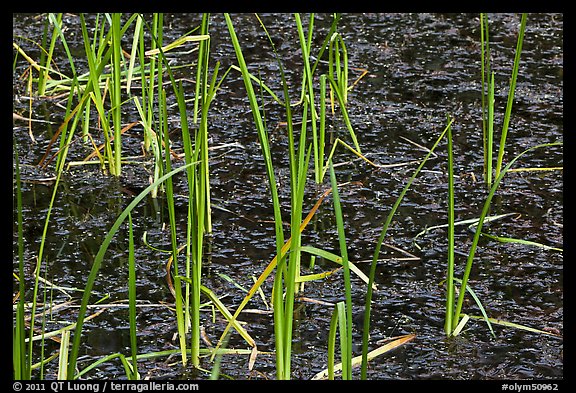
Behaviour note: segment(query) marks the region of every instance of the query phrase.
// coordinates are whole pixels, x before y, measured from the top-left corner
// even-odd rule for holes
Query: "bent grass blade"
[[[301,251],[306,252],[312,255],[321,257],[328,260],[343,266],[342,257],[327,251],[310,246],[301,246]],[[369,278],[352,262],[348,261],[350,269],[353,272],[363,281],[368,285]],[[377,289],[377,285],[373,282],[373,289],[375,290]],[[336,271],[330,271],[329,273],[331,274]],[[307,277],[303,276],[301,277]]]
[[[369,352],[367,358],[369,361],[409,342],[416,338],[416,334],[409,334],[407,335],[391,338],[389,342]],[[316,374],[311,380],[320,380],[328,378],[328,370],[326,369]],[[352,367],[358,367],[362,362],[362,354],[353,358],[352,359]],[[342,370],[342,363],[334,364],[334,372]]]
[[[493,235],[482,232],[481,236],[500,242],[505,243],[512,243],[521,244],[529,246],[533,246],[545,249],[563,252],[563,249],[546,245],[541,243],[522,239],[507,237]]]
[[[493,324],[504,326],[527,331],[529,332],[547,335],[559,338],[562,338],[563,336],[559,334],[553,332],[540,329],[533,328],[528,326],[515,323],[495,318],[488,318],[489,322]],[[463,314],[463,316],[467,316],[471,319],[484,319],[484,316],[478,316]]]
[[[413,243],[418,249],[422,249],[415,241],[420,237],[434,230],[439,229],[447,228],[449,224],[440,224],[442,225],[431,226],[426,228],[422,231],[417,234],[413,239]],[[519,213],[507,213],[498,215],[491,216],[487,216],[484,221],[486,223],[502,219],[511,216],[517,215]],[[473,219],[468,219],[454,222],[454,226],[463,225],[467,225],[467,224],[471,227],[477,225],[479,221],[479,218],[471,218]]]

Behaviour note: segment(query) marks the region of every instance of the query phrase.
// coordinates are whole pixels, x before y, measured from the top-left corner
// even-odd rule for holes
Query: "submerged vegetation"
[[[494,215],[493,201],[505,178],[536,151],[563,146],[561,140],[522,148],[521,153],[506,154],[507,146],[515,140],[510,125],[528,15],[522,13],[495,168],[492,153],[495,125],[495,71],[490,62],[489,20],[486,14],[479,15],[481,71],[481,130],[484,155],[484,188],[475,189],[486,197],[475,219],[456,221],[454,127],[460,120],[449,114],[445,125],[434,131],[436,136],[418,160],[408,163],[408,175],[397,190],[389,190],[392,200],[381,204],[386,217],[369,251],[373,256],[366,270],[349,256],[348,209],[341,193],[362,184],[353,178],[339,179],[338,160],[352,158],[385,177],[387,166],[370,159],[353,119],[353,91],[368,71],[350,81],[349,46],[341,30],[342,14],[332,14],[327,25],[318,26],[314,13],[306,21],[299,13],[286,17],[293,28],[301,69],[290,69],[273,31],[255,14],[280,84],[274,87],[248,62],[244,41],[232,14],[223,14],[234,61],[224,72],[212,52],[211,14],[202,14],[199,23],[182,36],[166,43],[164,14],[114,14],[78,15],[82,55],[73,54],[62,14],[45,14],[42,41],[33,43],[40,53],[37,60],[14,40],[14,71],[23,61],[30,66],[18,78],[25,83],[30,102],[28,120],[32,119],[32,101],[43,98],[64,97],[62,120],[51,136],[37,167],[52,170],[50,200],[42,227],[38,250],[27,250],[35,256],[25,260],[25,248],[20,147],[14,139],[13,168],[15,217],[13,351],[14,379],[46,379],[46,371],[56,361],[59,379],[90,378],[90,372],[106,362],[120,360],[126,379],[140,380],[139,362],[147,359],[175,357],[179,366],[192,366],[202,378],[218,378],[226,356],[248,356],[251,371],[258,357],[271,354],[239,317],[257,293],[273,313],[275,379],[293,379],[295,317],[306,285],[323,285],[323,279],[338,277],[342,291],[329,304],[331,318],[324,342],[326,365],[314,378],[343,379],[367,379],[371,360],[418,339],[417,331],[375,342],[371,340],[374,318],[372,311],[382,250],[403,203],[431,159],[446,156],[441,177],[446,186],[446,224],[424,229],[416,238],[438,228],[447,228],[446,274],[441,284],[445,289],[444,334],[449,340],[459,336],[470,319],[482,319],[494,335],[493,324],[560,338],[559,333],[490,315],[490,308],[469,279],[480,243],[515,243],[563,251],[549,245],[487,233],[485,224],[507,215]],[[205,281],[205,264],[213,228],[213,209],[225,209],[212,199],[211,151],[228,147],[213,145],[211,111],[232,75],[242,78],[243,88],[236,91],[249,111],[262,159],[271,211],[275,250],[248,290],[237,283],[242,301],[233,305]],[[49,271],[45,252],[49,233],[56,224],[51,213],[61,193],[60,185],[70,168],[99,166],[99,175],[123,179],[126,165],[143,165],[139,158],[127,155],[126,140],[139,132],[142,154],[152,168],[145,187],[130,193],[130,203],[116,214],[83,277],[78,312],[67,324],[51,332],[46,326],[49,315],[59,304],[51,299],[59,288],[57,271]],[[163,247],[146,238],[146,227],[141,241],[164,261],[166,290],[171,293],[173,321],[164,321],[167,330],[174,326],[175,348],[157,352],[141,352],[139,345],[139,277],[149,274],[137,261],[135,229],[143,225],[134,214],[148,197],[166,206],[168,240]],[[129,353],[112,352],[90,363],[80,362],[87,323],[101,312],[88,314],[91,307],[108,301],[93,290],[114,242],[125,243],[128,265],[117,274],[125,274]],[[335,239],[322,245],[308,243],[306,230],[322,207],[333,216]],[[455,226],[469,224],[473,234],[465,265],[457,266]],[[273,146],[274,133],[269,117],[272,105],[277,105],[287,141],[285,151]],[[226,322],[216,343],[208,341],[203,325],[204,310]],[[67,157],[75,143],[92,152],[82,160]],[[57,48],[62,48],[70,70],[59,69],[54,60]],[[335,264],[319,273],[312,272],[316,258]],[[525,168],[526,173],[563,170],[561,166]],[[52,354],[45,353],[46,340],[56,340],[60,347]],[[353,293],[362,293],[362,310],[354,306]],[[471,315],[464,308],[475,305],[482,315]],[[329,132],[329,124],[346,132]],[[174,184],[183,178],[184,192]],[[185,200],[185,209],[179,208],[178,200]],[[179,49],[184,55],[171,57]],[[303,264],[310,257],[310,268]],[[280,173],[288,173],[286,182]]]

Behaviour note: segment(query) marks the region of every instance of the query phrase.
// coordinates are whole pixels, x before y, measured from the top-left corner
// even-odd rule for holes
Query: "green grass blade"
[[[301,251],[311,254],[313,256],[318,256],[336,263],[343,266],[343,261],[342,257],[324,250],[315,247],[309,246],[301,246]],[[349,269],[353,272],[368,285],[369,279],[353,262],[348,261]],[[373,284],[373,289],[377,289],[376,284]]]
[[[454,311],[455,292],[454,287],[454,203],[454,190],[453,159],[452,136],[452,130],[450,125],[447,131],[448,170],[448,243],[446,284],[447,288],[446,297],[445,324],[444,328],[447,336],[449,336],[452,330],[452,319]]]
[[[114,171],[111,173],[116,176],[121,176],[121,160],[122,154],[121,131],[122,127],[121,118],[121,83],[122,63],[123,59],[121,51],[121,42],[120,23],[121,13],[114,13],[112,16],[112,67],[113,79],[112,88],[110,93],[112,117],[114,130]]]
[[[309,106],[311,113],[312,136],[314,155],[314,164],[317,184],[322,182],[319,176],[321,173],[321,164],[318,162],[324,158],[320,157],[319,144],[317,133],[317,119],[316,117],[313,84],[313,76],[310,64],[310,43],[313,26],[313,14],[311,15],[310,20],[308,42],[305,37],[300,16],[297,12],[294,16],[296,23],[304,65],[304,71],[305,89],[306,93],[302,95],[309,101]]]
[[[172,177],[168,177],[165,182],[165,190],[169,215],[172,252],[174,274],[175,304],[176,309],[180,348],[182,349],[182,362],[185,366],[187,362],[186,347],[186,319],[184,316],[186,299],[182,295],[182,290],[179,276],[178,251],[176,222],[176,218],[173,187]],[[163,87],[159,87],[160,99],[160,109],[161,119],[160,123],[163,124],[161,135],[164,139],[165,146],[169,146],[167,124],[166,102],[165,91]],[[171,154],[165,153],[165,173],[169,173],[172,169],[171,164]],[[195,366],[197,362],[192,357]],[[192,351],[193,356],[198,354]]]
[[[352,380],[351,367],[352,351],[352,309],[351,290],[350,269],[347,250],[342,209],[340,201],[335,172],[331,161],[329,162],[330,170],[330,176],[333,193],[334,208],[336,219],[340,249],[342,257],[344,269],[344,279],[346,306],[346,314],[345,325],[340,324],[341,328],[341,341],[345,341],[346,345],[342,345],[343,379]],[[345,340],[342,337],[342,330],[345,326]]]
[[[220,300],[213,291],[203,285],[200,288],[203,293],[206,294],[216,307],[233,326],[237,331],[246,341],[250,346],[255,347],[256,345],[255,341],[250,335],[234,317],[226,307]]]
[[[27,358],[27,348],[25,342],[26,335],[24,317],[25,291],[25,281],[24,258],[22,200],[20,165],[18,150],[15,139],[13,139],[13,148],[15,165],[14,166],[16,185],[15,190],[17,214],[18,252],[19,297],[17,306],[15,326],[13,332],[13,357],[14,379],[25,380],[30,379],[31,362],[31,358]]]
[[[277,268],[277,272],[274,283],[274,322],[276,346],[277,372],[279,378],[284,378],[286,367],[290,365],[285,364],[285,360],[287,356],[283,349],[284,337],[286,333],[284,328],[285,322],[283,319],[286,312],[282,303],[282,271],[281,266],[285,259],[281,256],[284,243],[284,236],[283,232],[279,198],[269,145],[267,132],[263,122],[249,72],[243,55],[242,50],[229,14],[225,12],[224,16],[235,52],[239,67],[241,71],[250,106],[263,154],[273,203],[276,240],[276,254],[279,260]],[[289,112],[289,103],[287,95],[285,100],[288,115]],[[289,128],[289,132],[291,129],[291,117],[288,116]],[[235,316],[240,311],[236,310]]]
[[[111,136],[111,131],[103,100],[100,89],[100,78],[105,64],[112,54],[112,50],[110,48],[104,57],[98,60],[97,53],[95,53],[90,45],[87,28],[83,13],[80,16],[86,56],[87,58],[90,71],[89,76],[89,83],[91,86],[90,95],[96,107],[101,123],[105,140],[106,152],[109,163],[109,169],[112,174],[115,173],[114,165],[115,165],[114,155],[112,151]]]
[[[129,231],[129,243],[128,266],[128,284],[129,306],[130,341],[130,346],[132,358],[132,370],[135,371],[131,374],[129,379],[139,379],[137,364],[137,347],[136,314],[136,267],[135,258],[134,241],[132,219],[131,214],[128,215]]]
[[[529,332],[547,335],[555,337],[562,337],[561,335],[551,332],[534,328],[528,326],[515,323],[494,318],[488,318],[490,323],[517,329],[524,330]],[[476,316],[464,314],[463,315],[467,316],[472,319],[484,319],[484,316]]]
[[[494,107],[495,103],[494,96],[494,73],[492,73],[489,80],[488,89],[489,89],[488,96],[488,118],[486,148],[486,184],[489,188],[492,184],[492,171],[493,149],[494,121]]]
[[[277,103],[281,105],[285,105],[285,101],[284,101],[280,98],[278,96],[273,90],[260,79],[249,72],[247,72],[248,77],[255,82],[267,92]],[[239,66],[234,65],[229,66],[233,69],[242,73],[242,71]]]
[[[258,134],[266,165],[266,169],[269,180],[273,202],[275,222],[275,229],[277,240],[277,253],[279,256],[284,240],[282,222],[282,218],[280,212],[280,206],[275,175],[274,173],[266,129],[264,127],[261,115],[258,106],[257,100],[245,60],[229,14],[225,13],[225,17],[228,28],[235,51],[239,66],[242,73],[244,82]]]
[[[352,342],[351,331],[351,326],[349,322],[350,316],[349,309],[344,302],[339,302],[336,306],[338,313],[341,355],[342,375],[342,380],[352,380],[352,357],[351,346]]]
[[[495,175],[498,176],[501,169],[506,142],[512,107],[513,103],[520,60],[521,55],[525,29],[526,24],[527,14],[523,12],[521,19],[520,29],[518,34],[518,38],[512,75],[510,81],[510,86],[508,94],[508,99],[503,124],[496,166]]]
[[[143,39],[141,39],[144,33],[143,28],[142,19],[142,15],[137,14],[136,18],[136,22],[133,35],[132,42],[132,46],[126,80],[126,94],[131,94],[131,90],[132,78],[134,74],[135,61],[136,61],[138,49],[140,48],[140,41],[143,45]],[[142,80],[144,84],[144,77]],[[143,61],[140,63],[143,65]],[[143,71],[144,67],[141,68]]]
[[[351,138],[358,153],[362,154],[357,138],[351,123],[345,103],[344,98],[339,88],[337,83],[332,76],[328,75],[328,79],[333,90],[336,94],[345,123],[350,134]]]
[[[49,226],[50,219],[57,193],[59,184],[63,170],[64,163],[68,152],[68,148],[73,134],[73,130],[68,133],[67,138],[67,143],[62,144],[62,140],[66,136],[66,132],[61,133],[61,130],[67,126],[62,125],[54,136],[61,135],[61,143],[62,149],[58,158],[58,164],[56,167],[56,176],[51,197],[47,211],[40,242],[35,270],[31,313],[30,326],[35,326],[35,318],[38,295],[38,285],[40,278],[40,274],[43,258],[43,254]],[[30,328],[30,334],[27,359],[31,362],[33,351],[32,339],[34,334],[34,330]],[[71,105],[67,105],[67,110],[65,114],[66,124],[75,112],[81,105],[86,96],[85,94],[83,99],[74,111],[70,112]],[[70,95],[69,103],[73,100]],[[41,365],[45,364],[41,361]]]
[[[493,337],[495,337],[495,334],[492,327],[490,322],[490,318],[488,316],[482,303],[479,298],[473,290],[468,284],[465,288],[472,297],[479,308],[482,314],[484,321],[486,322]],[[454,280],[455,281],[461,284],[463,282],[455,277]]]
[[[41,96],[45,94],[46,90],[46,85],[49,78],[50,62],[51,64],[56,41],[58,36],[59,35],[55,33],[58,31],[56,25],[61,24],[63,14],[59,13],[57,17],[55,17],[50,13],[45,25],[42,43],[43,47],[45,47],[48,29],[48,20],[53,26],[53,30],[52,34],[49,48],[45,55],[44,51],[41,52],[40,65],[43,65],[42,69],[39,74],[38,85],[38,94]]]
[[[482,110],[483,152],[484,156],[483,171],[484,179],[486,183],[488,170],[487,165],[489,161],[488,158],[487,142],[488,138],[488,110],[487,105],[488,85],[489,81],[486,81],[486,76],[491,75],[489,43],[489,27],[487,14],[483,13],[480,13],[480,29],[481,51],[481,106]]]
[[[334,380],[334,367],[335,355],[336,331],[338,324],[338,316],[337,307],[335,307],[332,314],[329,331],[328,339],[327,362],[327,376],[329,380]]]
[[[60,14],[56,18],[52,12],[48,16],[52,25],[54,26],[54,29],[64,48],[69,62],[72,73],[72,78],[77,76],[74,64],[74,58],[71,53],[65,37],[62,31],[61,26],[62,18],[62,14]],[[54,49],[51,44],[51,49]]]
[[[499,242],[506,243],[512,243],[521,244],[529,246],[533,246],[545,249],[563,252],[563,249],[546,245],[541,243],[522,239],[493,235],[483,232],[481,236],[486,237]]]
[[[320,121],[318,133],[318,139],[319,137],[318,145],[319,167],[316,174],[317,178],[317,183],[321,183],[324,175],[325,137],[326,121],[326,97],[327,91],[326,86],[327,78],[325,74],[320,75]]]
[[[413,239],[413,244],[419,249],[421,249],[419,245],[415,243],[416,239],[435,229],[448,228],[448,224],[439,225],[427,227],[416,235]],[[507,217],[517,215],[517,213],[507,213],[503,214],[490,216],[486,216],[484,223],[495,221]],[[474,218],[472,219],[468,219],[454,222],[454,226],[463,225],[469,225],[469,229],[470,228],[478,224],[479,218]]]

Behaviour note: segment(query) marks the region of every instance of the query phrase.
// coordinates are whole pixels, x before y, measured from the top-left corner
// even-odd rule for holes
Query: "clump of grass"
[[[303,107],[301,128],[297,143],[293,125],[292,110],[282,63],[279,58],[273,43],[263,24],[262,25],[269,39],[279,65],[284,94],[284,103],[289,142],[288,151],[290,170],[291,211],[290,209],[291,234],[289,242],[290,252],[286,257],[287,250],[284,240],[281,211],[267,131],[248,69],[230,15],[224,14],[246,90],[266,165],[266,169],[274,207],[276,242],[276,272],[273,288],[274,329],[275,335],[277,379],[290,379],[293,317],[295,294],[299,284],[301,253],[301,228],[304,193],[307,180],[308,165],[313,146],[307,144],[307,115],[310,108],[313,138],[316,137],[316,123],[312,85],[312,73],[309,61],[309,51],[299,15],[294,14],[304,59],[306,80],[303,89]]]
[[[460,282],[460,289],[456,302],[454,289],[449,290],[448,293],[452,298],[447,298],[446,323],[446,331],[447,335],[457,335],[470,316],[462,314],[463,303],[465,294],[467,291],[472,295],[483,314],[483,318],[491,329],[490,324],[491,320],[486,314],[482,305],[472,290],[468,286],[468,282],[472,268],[475,255],[482,232],[483,225],[490,209],[492,200],[502,180],[505,175],[515,163],[519,159],[526,154],[536,149],[562,145],[561,141],[533,146],[525,150],[512,159],[501,171],[494,181],[491,187],[488,195],[484,203],[482,211],[478,220],[463,274],[461,280],[452,279]],[[453,254],[453,245],[449,251]],[[448,259],[453,260],[453,256]],[[465,318],[460,319],[464,315]]]
[[[475,225],[474,235],[461,279],[457,279],[454,275],[455,268],[454,253],[454,197],[452,133],[449,127],[448,132],[448,245],[446,287],[445,333],[448,337],[458,335],[471,317],[462,312],[464,298],[467,292],[472,296],[482,314],[481,318],[486,322],[493,335],[492,322],[537,331],[517,324],[505,323],[489,318],[482,303],[468,283],[480,237],[484,235],[482,229],[491,208],[491,202],[504,176],[519,158],[536,149],[560,145],[559,142],[538,145],[527,149],[512,159],[506,166],[502,168],[510,118],[526,23],[527,15],[522,13],[507,103],[494,174],[496,179],[492,180],[493,172],[492,166],[493,156],[492,148],[494,136],[494,72],[490,70],[490,58],[488,24],[488,17],[480,13],[482,92],[484,166],[485,183],[489,188],[489,193],[485,200],[480,216],[472,225]],[[543,246],[534,242],[488,235],[486,237],[507,242],[512,241],[525,244]],[[460,284],[460,290],[456,291],[456,283]],[[489,81],[484,82],[487,76]]]
[[[220,84],[227,74],[218,82],[219,64],[215,66],[211,80],[208,79],[209,39],[208,31],[209,14],[203,14],[200,31],[200,35],[196,37],[200,42],[194,116],[194,122],[197,121],[198,106],[201,101],[200,122],[199,131],[192,136],[188,126],[189,122],[182,84],[176,81],[162,48],[158,44],[158,51],[165,65],[176,97],[180,115],[186,165],[198,162],[197,166],[189,167],[186,173],[188,186],[188,212],[186,238],[186,264],[182,275],[177,259],[179,250],[177,240],[173,193],[170,178],[167,183],[167,192],[171,226],[172,258],[174,269],[174,284],[177,318],[181,352],[183,365],[187,363],[186,334],[189,330],[191,334],[191,359],[193,366],[199,367],[200,359],[200,303],[204,237],[206,232],[211,230],[211,223],[208,144],[208,117],[210,105]],[[164,145],[169,145],[167,126],[166,99],[163,92],[161,103],[163,101]],[[170,155],[166,153],[166,172],[171,170]],[[182,295],[181,284],[186,283],[185,293]]]
[[[82,330],[91,292],[107,248],[123,221],[138,202],[150,193],[155,195],[159,186],[165,184],[170,221],[177,319],[183,364],[187,364],[187,357],[190,353],[194,365],[199,366],[200,318],[200,294],[202,290],[224,314],[226,309],[219,306],[213,293],[201,285],[201,274],[204,233],[211,228],[208,165],[208,116],[210,104],[227,73],[218,81],[218,64],[216,65],[212,79],[208,79],[209,40],[207,13],[203,18],[200,36],[184,38],[162,48],[162,14],[154,14],[151,33],[154,50],[144,52],[144,26],[150,27],[140,14],[134,14],[121,26],[121,14],[104,15],[111,29],[105,29],[105,23],[100,24],[100,13],[96,18],[95,35],[90,38],[85,16],[80,14],[81,28],[90,70],[81,87],[78,78],[74,77],[70,84],[65,119],[49,145],[60,139],[60,147],[57,153],[56,170],[57,176],[42,238],[36,271],[36,288],[40,277],[46,231],[49,225],[51,208],[57,194],[60,177],[64,170],[67,154],[82,114],[89,114],[89,103],[95,104],[104,132],[104,155],[95,150],[102,163],[107,163],[111,173],[119,175],[121,166],[121,129],[122,119],[120,109],[127,101],[121,101],[122,87],[126,82],[126,91],[138,110],[154,150],[156,165],[155,176],[149,187],[119,216],[102,245],[88,278],[76,324],[69,357],[62,359],[61,377],[74,378]],[[194,112],[199,114],[200,132],[192,136],[188,129],[189,123],[182,84],[175,80],[164,52],[190,41],[206,42],[200,51],[201,69]],[[176,97],[181,117],[185,156],[185,165],[173,170],[169,151],[167,98],[160,79],[164,69],[161,65],[165,65]],[[177,263],[178,247],[172,176],[186,169],[189,195],[188,223],[186,237],[186,266],[182,270]],[[119,356],[125,366],[128,378],[137,378],[135,314],[135,266],[130,216],[129,221],[129,291],[132,364],[123,355]],[[121,48],[121,38],[134,21],[136,33],[133,43],[139,47],[132,52],[140,54],[143,104],[130,93],[130,85],[136,72],[134,56],[129,66],[124,60]],[[18,362],[19,375],[28,375],[23,360],[32,356],[32,339],[25,355],[13,359]],[[145,60],[149,57],[151,65],[147,65],[152,71],[147,77]],[[187,334],[191,330],[191,351],[187,348]],[[13,332],[20,342],[22,327]],[[46,165],[48,161],[48,149],[40,164]],[[110,110],[106,112],[106,96],[110,96]],[[111,64],[111,75],[105,75],[104,69]],[[160,81],[155,90],[154,73]],[[36,314],[34,301],[31,315]],[[67,344],[61,347],[67,354]],[[37,299],[37,288],[32,296]],[[181,290],[185,284],[186,294]]]
[[[321,94],[320,103],[320,120],[316,115],[316,111],[314,107],[313,74],[309,60],[310,54],[309,44],[311,29],[306,40],[299,14],[294,15],[298,32],[304,63],[304,76],[302,92],[302,123],[297,145],[288,88],[281,61],[268,32],[261,21],[261,24],[269,40],[278,64],[283,85],[285,114],[288,134],[288,154],[290,166],[291,224],[291,237],[283,244],[284,237],[273,165],[268,143],[268,137],[266,128],[252,83],[259,80],[253,77],[248,70],[230,16],[225,14],[226,20],[238,62],[238,68],[242,74],[265,161],[274,208],[277,252],[275,257],[258,279],[234,314],[235,319],[266,277],[276,268],[273,290],[275,339],[276,347],[276,367],[278,379],[290,379],[291,348],[294,295],[300,282],[323,277],[327,275],[300,276],[300,255],[303,249],[316,255],[326,256],[330,253],[301,245],[301,233],[325,196],[330,192],[334,192],[334,200],[341,257],[328,257],[335,262],[338,258],[344,269],[346,301],[335,310],[341,331],[341,347],[343,362],[340,366],[343,370],[345,379],[351,379],[352,363],[360,365],[360,358],[352,359],[352,336],[351,291],[350,272],[353,265],[348,260],[347,256],[343,217],[337,191],[336,179],[331,161],[337,142],[333,148],[328,160],[329,165],[318,165],[325,159],[316,153],[322,149],[317,140],[323,141],[326,106],[326,89],[328,80],[338,99],[356,149],[340,141],[345,146],[366,160],[362,155],[346,110],[346,103],[342,89],[344,82],[341,78],[337,83],[331,75],[320,75]],[[302,222],[302,210],[304,190],[309,158],[314,150],[316,181],[321,181],[327,169],[331,168],[331,181],[332,187],[323,194],[306,218]],[[329,345],[329,356],[333,359],[334,341],[336,323],[333,319]],[[307,114],[310,113],[312,128],[312,142],[307,144]],[[320,121],[320,137],[317,135],[315,125],[316,121]],[[369,288],[374,286],[374,272],[372,272]],[[221,336],[220,342],[225,339],[229,326]],[[308,28],[313,26],[312,16]]]

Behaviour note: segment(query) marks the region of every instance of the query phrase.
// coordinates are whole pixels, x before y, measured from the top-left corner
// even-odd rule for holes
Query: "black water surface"
[[[368,72],[349,92],[349,114],[363,152],[380,165],[407,163],[427,154],[418,146],[430,147],[445,126],[447,114],[454,117],[456,220],[478,217],[487,194],[482,181],[482,146],[479,19],[477,14],[364,14],[344,14],[338,28],[348,48],[351,81]],[[371,349],[388,337],[415,332],[415,340],[369,363],[370,379],[554,379],[563,378],[563,342],[560,338],[495,325],[493,337],[484,322],[471,321],[459,337],[447,340],[444,334],[444,279],[447,244],[446,231],[440,228],[414,238],[426,228],[444,224],[447,217],[446,151],[444,142],[410,189],[394,219],[385,243],[402,251],[384,247],[377,269],[371,328]],[[231,70],[210,110],[210,145],[237,144],[232,148],[211,151],[211,180],[213,204],[213,233],[207,238],[203,281],[233,311],[245,294],[221,275],[248,289],[273,257],[275,248],[272,206],[262,157],[240,74]],[[141,163],[126,166],[119,180],[103,175],[96,166],[73,166],[64,173],[48,230],[45,257],[48,279],[59,286],[83,288],[97,250],[116,217],[148,183],[152,163],[141,159]],[[527,245],[498,243],[482,239],[469,282],[491,317],[563,334],[563,253]],[[507,161],[530,146],[563,140],[563,16],[559,14],[529,14],[506,150]],[[33,123],[35,143],[31,143],[27,123],[15,119],[13,133],[21,160],[24,182],[24,242],[28,285],[32,285],[32,273],[53,184],[29,182],[54,175],[36,166],[63,118],[66,98],[34,97],[30,114],[24,73],[29,64],[19,55],[14,68],[14,113],[53,123]],[[166,200],[161,196],[144,200],[133,214],[137,243],[138,299],[146,305],[138,310],[138,351],[145,353],[177,348],[175,314],[166,305],[174,302],[165,281],[166,255],[150,249],[140,239],[145,231],[154,247],[170,248]],[[341,188],[350,259],[366,273],[386,216],[416,165],[375,169],[341,148],[336,157],[338,181],[361,181],[361,185]],[[517,213],[487,225],[488,233],[533,241],[559,248],[563,246],[563,180],[561,171],[509,173],[494,198],[491,214]],[[292,366],[294,379],[309,379],[326,367],[328,330],[333,307],[301,300],[297,305]],[[80,368],[112,352],[129,354],[128,309],[116,306],[85,323]],[[520,17],[513,14],[490,14],[492,63],[496,76],[496,131],[501,128]],[[254,14],[233,14],[233,20],[250,69],[281,95],[278,67],[268,42]],[[299,100],[302,60],[293,15],[267,14],[261,16],[275,43],[287,73],[292,101]],[[127,300],[127,233],[124,229],[113,240],[93,291],[95,300],[109,294],[108,302]],[[286,223],[289,219],[287,139],[282,108],[265,95],[266,113]],[[305,232],[303,243],[338,253],[337,231],[331,203],[327,198]],[[224,356],[221,372],[237,379],[275,379],[274,355],[260,354],[250,372],[247,355]],[[241,314],[260,351],[274,352],[273,317],[258,295],[247,307],[262,312]],[[14,14],[14,41],[37,60],[44,16]],[[219,60],[223,70],[236,62],[223,15],[213,14],[210,25],[212,66]],[[141,375],[153,378],[207,378],[204,374],[180,367],[177,357],[164,357],[139,363]],[[321,281],[306,283],[303,296],[332,304],[345,298],[341,271]],[[562,167],[562,147],[539,149],[520,160],[518,167]],[[166,14],[165,42],[188,32],[200,22],[200,15]],[[354,353],[359,355],[365,284],[353,275]],[[78,15],[66,14],[63,21],[81,73],[86,71]],[[201,321],[207,338],[214,344],[225,327],[225,319],[206,308]],[[457,276],[461,275],[473,236],[461,226],[456,228]],[[141,155],[142,128],[134,127],[123,140],[126,156]],[[111,361],[88,374],[87,378],[125,378],[119,362]],[[313,52],[317,50],[330,26],[331,15],[316,15]],[[339,111],[327,124],[330,135],[350,141]],[[69,160],[81,160],[93,150],[78,140],[71,147]],[[182,151],[177,110],[171,118],[173,150]],[[183,197],[177,197],[180,235],[184,239],[187,203]],[[323,189],[310,181],[304,211],[311,208]],[[55,304],[79,297],[79,292],[51,290]],[[55,62],[64,74],[69,68],[62,46],[57,45]],[[76,309],[70,307],[54,315],[53,320],[74,322]],[[195,62],[195,53],[174,54],[174,64]],[[195,67],[178,69],[178,77],[195,79]],[[234,333],[227,346],[246,349],[245,342]],[[314,273],[336,267],[329,261],[317,260]],[[184,196],[187,188],[184,177],[177,177],[176,192]],[[471,298],[465,305],[466,314],[481,314]],[[269,278],[263,288],[269,304],[272,282]],[[125,123],[138,119],[135,111],[126,114]],[[47,365],[47,378],[55,377],[55,366]],[[59,345],[48,342],[47,351],[56,351]],[[131,37],[124,38],[125,50],[131,47]],[[320,73],[328,70],[320,63]]]

